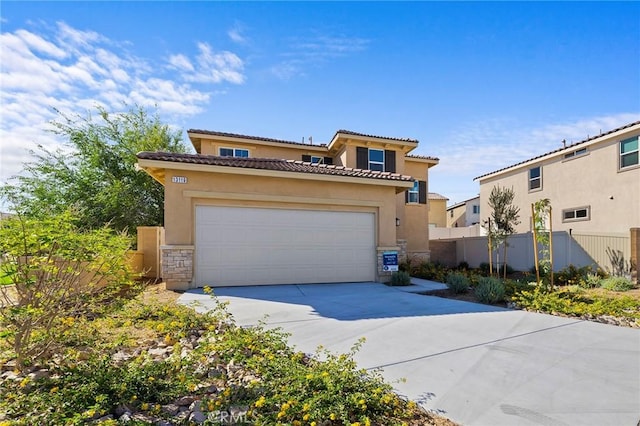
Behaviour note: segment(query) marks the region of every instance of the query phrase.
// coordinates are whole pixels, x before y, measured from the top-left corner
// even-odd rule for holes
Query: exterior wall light
[[[396,226],[400,226],[400,219],[398,218],[396,218],[395,222],[396,220]]]

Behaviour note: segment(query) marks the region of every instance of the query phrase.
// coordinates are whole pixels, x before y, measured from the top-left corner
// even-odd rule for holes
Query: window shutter
[[[419,181],[419,203],[422,204],[427,204],[427,182],[425,181]]]
[[[406,190],[405,193],[405,203],[409,203],[409,190]]]
[[[356,168],[361,169],[368,169],[368,149],[364,147],[356,147]]]
[[[385,171],[388,172],[395,173],[396,171],[396,152],[392,150],[385,150]]]
[[[302,155],[302,161],[305,162],[311,162],[311,156],[309,155]]]
[[[333,158],[331,157],[324,157],[324,164],[327,165],[333,165]]]

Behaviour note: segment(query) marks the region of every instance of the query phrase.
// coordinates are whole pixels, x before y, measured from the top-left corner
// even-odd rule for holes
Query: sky
[[[301,142],[328,143],[339,128],[378,136],[419,139],[420,144],[411,154],[439,157],[440,163],[429,171],[429,190],[448,197],[450,205],[476,196],[480,189],[475,177],[561,147],[563,139],[572,143],[640,119],[640,2],[110,2],[19,2],[2,0],[0,8],[0,182],[5,183],[32,159],[28,150],[60,148],[64,142],[51,133],[51,121],[59,118],[55,110],[87,117],[99,105],[115,113],[136,105],[157,111],[162,121],[183,132],[183,140],[190,147],[186,129],[203,129]]]

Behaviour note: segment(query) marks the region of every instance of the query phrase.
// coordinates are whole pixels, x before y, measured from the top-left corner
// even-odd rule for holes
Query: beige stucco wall
[[[395,219],[395,187],[340,182],[310,181],[302,179],[274,177],[212,173],[196,171],[177,171],[167,170],[165,186],[165,240],[167,245],[194,245],[194,205],[250,206],[255,207],[346,211],[365,211],[375,213],[377,221],[377,246],[396,246]],[[187,184],[176,184],[171,181],[172,176],[183,176],[187,178]]]
[[[428,204],[411,203],[407,205],[404,191],[398,194],[396,200],[397,216],[400,220],[400,224],[397,228],[398,239],[402,239],[407,241],[407,252],[409,257],[420,258],[427,260],[429,251],[429,213]],[[403,160],[398,162],[398,168],[402,163],[402,170],[400,173],[412,176],[418,180],[428,181],[427,175],[428,165],[422,162],[406,161]],[[427,184],[427,194],[428,192],[428,182]]]
[[[453,208],[452,208],[446,212],[447,227],[464,227],[466,223],[466,204],[462,204]]]
[[[440,227],[446,227],[447,223],[446,200],[442,199],[428,199],[429,220],[429,224],[433,226]]]
[[[230,142],[211,139],[211,140],[201,140],[201,154],[208,155],[219,155],[221,148],[237,148],[249,150],[249,156],[253,158],[274,158],[281,159],[302,160],[302,155],[325,156],[329,156],[327,148],[319,145],[298,145],[292,144],[268,145],[239,141]]]
[[[564,160],[564,154],[573,150],[564,150],[553,156],[544,157],[536,161],[531,161],[513,170],[509,170],[496,176],[480,179],[481,220],[486,219],[490,213],[488,205],[489,194],[494,186],[513,187],[516,194],[514,202],[520,209],[520,217],[521,223],[515,232],[526,232],[530,230],[531,216],[531,203],[546,198],[550,199],[553,210],[552,218],[554,231],[563,231],[583,232],[628,234],[630,228],[640,226],[640,166],[621,171],[618,168],[619,154],[619,141],[640,134],[640,125],[630,129],[621,131],[590,143],[575,148],[588,147],[588,154]],[[576,208],[590,206],[590,220],[563,222],[562,217],[563,210]],[[528,169],[542,165],[542,189],[537,191],[528,191]]]

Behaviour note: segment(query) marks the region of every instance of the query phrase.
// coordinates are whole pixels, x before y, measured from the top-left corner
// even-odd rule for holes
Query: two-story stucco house
[[[446,208],[447,218],[447,227],[468,227],[480,223],[480,196],[475,197],[450,206]]]
[[[520,224],[515,232],[521,233],[531,231],[531,203],[548,197],[553,209],[552,221],[554,231],[581,232],[628,235],[630,228],[640,227],[640,174],[639,151],[640,121],[638,121],[504,168],[475,178],[480,182],[481,211],[483,221],[489,216],[488,198],[493,186],[513,188],[515,192],[514,204],[520,208]]]
[[[183,289],[207,285],[230,286],[272,284],[384,281],[391,275],[383,269],[383,254],[389,251],[427,260],[429,255],[427,188],[428,184],[428,169],[439,162],[436,158],[408,155],[419,145],[417,140],[375,136],[339,130],[328,144],[315,145],[267,138],[200,130],[189,130],[188,135],[198,154],[182,154],[143,152],[138,154],[138,165],[165,186],[165,244],[162,248],[162,273],[169,289]]]

